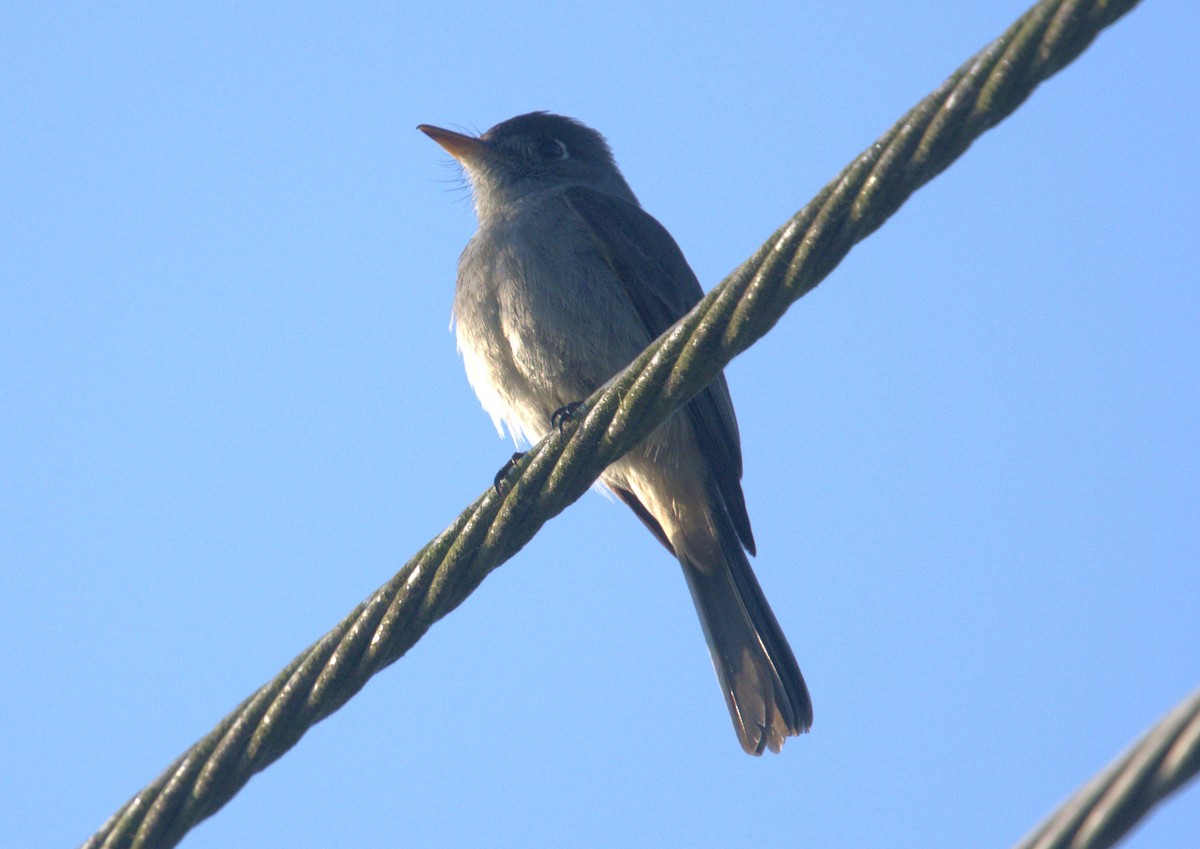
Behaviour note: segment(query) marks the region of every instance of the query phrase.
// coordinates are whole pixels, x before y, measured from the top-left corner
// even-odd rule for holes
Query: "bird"
[[[470,184],[478,228],[460,256],[451,318],[468,380],[502,437],[505,427],[518,442],[536,443],[569,416],[580,401],[608,382],[703,297],[702,287],[673,237],[641,205],[621,173],[604,136],[576,119],[539,110],[508,119],[475,136],[422,123],[420,130],[458,160]],[[741,485],[743,467],[738,426],[725,376],[721,374],[601,475],[600,482],[625,503],[681,565],[740,744],[747,753],[780,752],[786,738],[809,731],[813,720],[812,700],[794,655],[747,559],[757,551]]]

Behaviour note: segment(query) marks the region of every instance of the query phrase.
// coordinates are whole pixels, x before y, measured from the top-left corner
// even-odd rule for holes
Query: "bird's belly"
[[[630,362],[650,341],[618,279],[600,262],[561,267],[545,257],[563,255],[561,251],[546,251],[542,245],[497,239],[490,243],[508,245],[503,249],[464,254],[455,301],[455,329],[469,380],[492,419],[534,442],[547,432],[552,411],[585,398]],[[579,252],[567,250],[566,256],[577,256]],[[581,265],[592,271],[578,272]]]

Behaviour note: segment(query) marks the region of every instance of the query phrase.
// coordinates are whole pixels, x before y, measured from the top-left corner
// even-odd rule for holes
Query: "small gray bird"
[[[460,257],[453,310],[457,341],[471,385],[500,432],[504,424],[516,438],[536,442],[574,405],[608,381],[702,298],[702,288],[671,235],[643,209],[618,169],[604,137],[574,119],[536,111],[507,120],[476,137],[426,125],[418,127],[459,161],[471,182],[479,228]],[[734,410],[724,376],[720,376],[623,458],[606,469],[601,478],[681,563],[740,742],[747,753],[778,752],[787,737],[808,731],[813,717],[810,698],[798,665],[745,555],[756,550],[741,487],[742,459]]]

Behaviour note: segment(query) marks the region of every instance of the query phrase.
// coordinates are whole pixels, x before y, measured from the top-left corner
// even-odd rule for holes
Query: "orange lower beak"
[[[484,155],[487,149],[486,144],[476,137],[467,135],[423,123],[416,128],[426,134],[454,157],[461,162],[477,159]]]

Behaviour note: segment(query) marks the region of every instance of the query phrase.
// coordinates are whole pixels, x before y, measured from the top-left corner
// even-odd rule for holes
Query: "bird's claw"
[[[502,494],[510,472],[517,467],[518,463],[524,455],[525,452],[515,452],[496,474],[493,482],[494,488],[497,494]]]
[[[555,410],[550,417],[550,423],[552,428],[561,432],[564,426],[573,420],[574,413],[582,406],[583,401],[577,401],[565,405]]]

